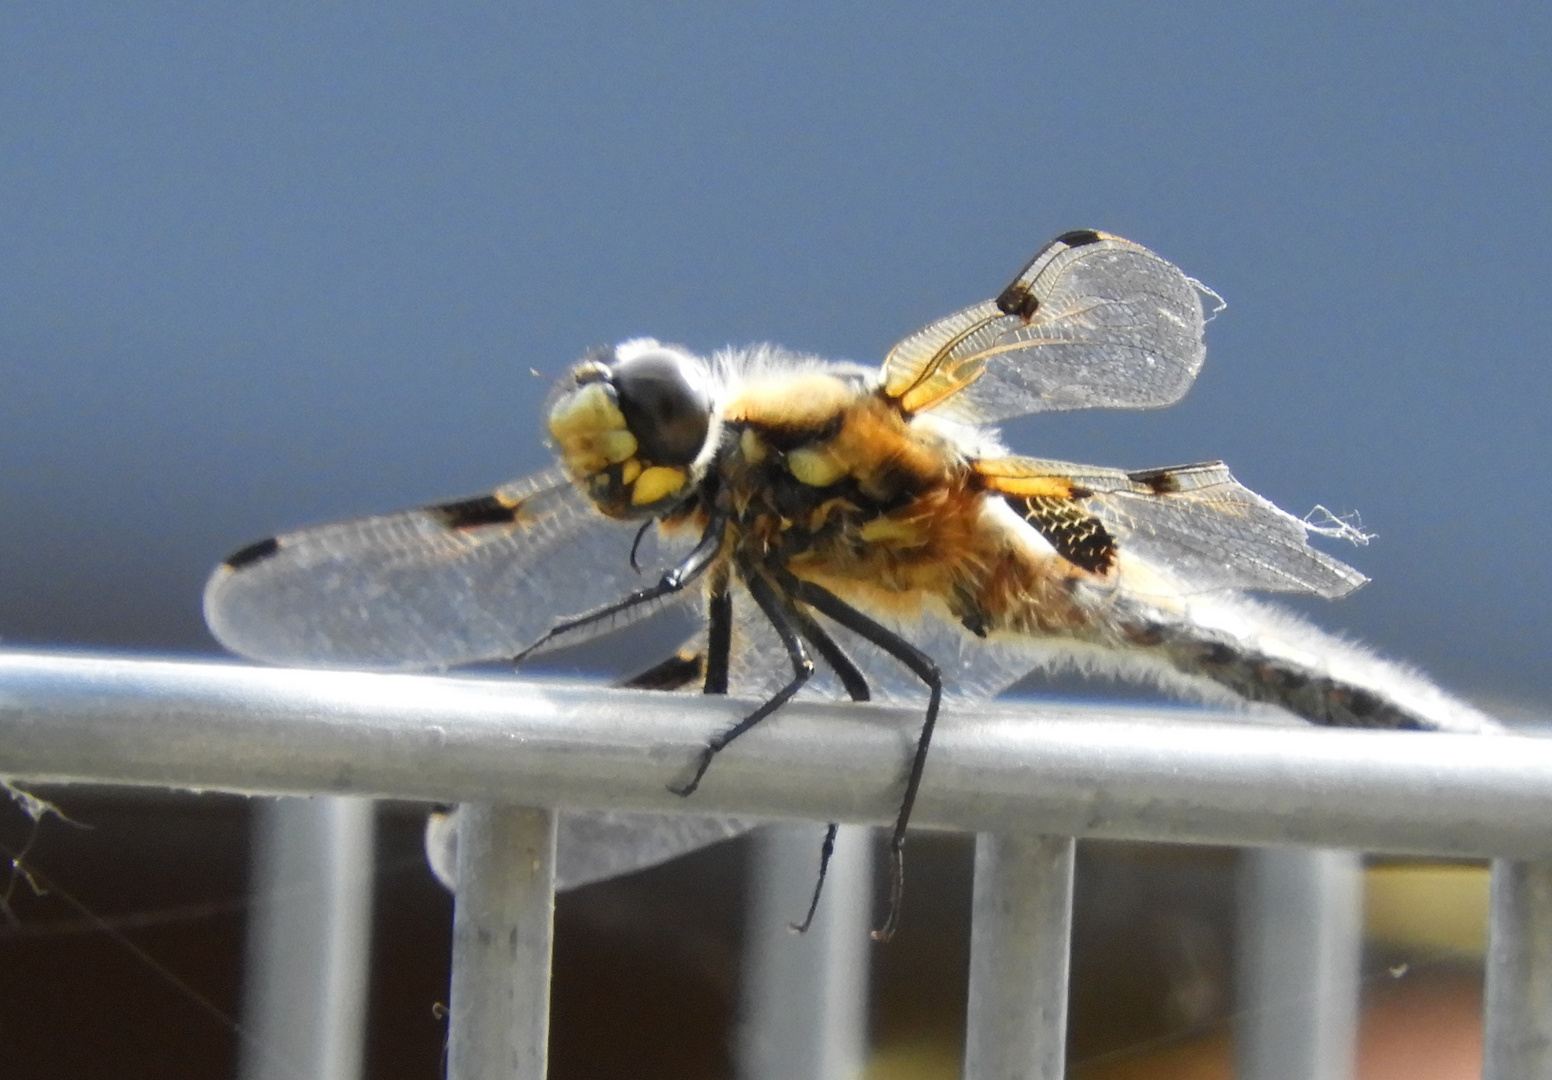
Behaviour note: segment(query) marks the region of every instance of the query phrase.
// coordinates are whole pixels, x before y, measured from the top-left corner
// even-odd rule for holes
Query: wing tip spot
[[[704,677],[706,658],[704,654],[687,649],[620,683],[623,688],[664,691],[677,691]]]
[[[1042,303],[1023,280],[1033,266],[1042,260],[1038,254],[1035,260],[1021,273],[1017,279],[999,294],[994,303],[1004,315],[1017,316],[1027,324],[1031,321]],[[1042,253],[1060,245],[1070,249],[1097,243],[1107,238],[1106,234],[1090,229],[1077,229],[1061,234],[1043,248]]]
[[[1075,248],[1092,244],[1104,239],[1104,235],[1092,229],[1079,229],[1066,232],[1057,237],[1056,241]]]
[[[262,561],[276,554],[280,548],[280,543],[277,537],[270,537],[239,549],[226,559],[223,564],[229,570],[236,571]]]

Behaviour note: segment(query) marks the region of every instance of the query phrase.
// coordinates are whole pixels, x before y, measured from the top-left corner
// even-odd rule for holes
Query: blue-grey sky
[[[1550,569],[1541,554],[1552,496],[1542,465],[1548,440],[1552,8],[1423,2],[1295,5],[671,4],[11,4],[0,20],[0,636],[11,643],[209,649],[198,607],[204,575],[229,549],[287,526],[467,494],[545,463],[538,413],[547,381],[586,347],[643,333],[705,349],[755,339],[870,362],[920,322],[994,293],[1039,245],[1064,229],[1099,227],[1147,244],[1223,294],[1230,306],[1209,328],[1208,364],[1188,400],[1169,411],[1051,416],[1010,425],[1008,441],[1023,452],[1134,467],[1223,457],[1245,483],[1292,511],[1357,509],[1378,540],[1347,555],[1375,581],[1349,600],[1308,610],[1467,691],[1546,697]]]

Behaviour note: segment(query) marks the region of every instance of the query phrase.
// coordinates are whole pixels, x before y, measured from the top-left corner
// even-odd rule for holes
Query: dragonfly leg
[[[709,694],[727,694],[732,614],[731,597],[724,582],[720,584],[714,581],[710,588],[706,647],[703,651],[686,646],[673,655],[637,674],[617,684],[623,688],[668,691],[682,690],[697,680],[702,682],[703,692]]]
[[[929,656],[907,640],[858,611],[822,587],[799,579],[789,573],[779,572],[778,580],[791,596],[861,636],[902,663],[929,687],[929,699],[924,720],[910,768],[903,799],[891,838],[891,889],[889,910],[883,925],[872,932],[875,940],[886,941],[892,936],[898,924],[903,893],[903,848],[906,831],[919,787],[942,696],[942,679],[940,669]]]
[[[750,573],[745,576],[745,582],[751,595],[783,642],[794,671],[793,678],[779,691],[755,710],[730,728],[712,738],[704,749],[692,777],[683,785],[671,786],[670,791],[685,797],[695,790],[715,755],[735,739],[749,730],[787,702],[812,677],[814,666],[783,604],[769,583],[760,574]]]
[[[866,701],[870,699],[870,689],[865,678],[841,647],[815,619],[799,608],[789,605],[788,611],[804,638],[813,646],[841,681],[853,701]],[[822,846],[818,873],[807,910],[801,922],[788,925],[796,932],[801,933],[808,931],[817,910],[833,850],[838,824],[830,821]]]
[[[859,702],[869,701],[871,697],[870,688],[865,677],[836,641],[806,612],[789,604],[788,613],[801,635],[809,642],[838,677],[851,700]]]
[[[703,686],[704,694],[726,694],[728,690],[729,670],[733,616],[731,594],[725,579],[713,583],[708,604],[707,650]]]
[[[801,922],[788,924],[791,930],[798,933],[806,933],[810,927],[815,916],[830,862],[833,855],[835,841],[838,831],[838,823],[832,822],[827,825],[826,835],[822,841],[820,863],[817,878],[807,911]]]
[[[721,551],[726,523],[726,516],[714,516],[694,548],[679,564],[667,571],[655,585],[635,591],[617,601],[591,611],[559,621],[540,638],[512,658],[515,666],[535,652],[570,634],[595,626],[631,609],[680,592],[700,578],[716,561]]]

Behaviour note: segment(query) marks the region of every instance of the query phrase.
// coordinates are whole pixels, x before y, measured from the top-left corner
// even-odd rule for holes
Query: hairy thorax
[[[982,635],[998,631],[1074,633],[1090,622],[1074,599],[1074,584],[1088,576],[1055,554],[994,494],[989,494],[953,439],[934,424],[907,420],[894,404],[858,380],[816,373],[766,386],[756,384],[730,402],[724,413],[723,449],[717,464],[723,496],[732,507],[733,542],[749,564],[781,567],[875,613],[910,619],[932,608]]]

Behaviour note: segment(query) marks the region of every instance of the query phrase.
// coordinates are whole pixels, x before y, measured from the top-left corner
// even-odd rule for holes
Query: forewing
[[[205,618],[216,639],[236,653],[270,662],[301,665],[430,668],[510,657],[539,637],[557,620],[620,598],[645,582],[629,565],[633,527],[603,517],[557,468],[510,483],[486,495],[421,509],[318,526],[283,534],[240,551],[215,571],[205,589]]]
[[[1000,296],[949,315],[911,334],[893,348],[883,366],[884,389],[908,413],[931,412],[971,423],[987,423],[1030,413],[1094,407],[1151,408],[1176,402],[1192,383],[1204,360],[1202,288],[1172,264],[1137,244],[1106,234],[1085,230],[1067,233],[1046,245]]]
[[[1321,528],[1288,514],[1239,483],[1221,462],[1128,472],[1027,457],[977,461],[976,467],[992,490],[998,491],[1061,551],[1063,535],[1037,516],[1063,501],[1113,539],[1115,548],[1142,558],[1193,590],[1234,589],[1312,593],[1332,599],[1346,594],[1367,581],[1361,573],[1309,545],[1311,532],[1329,532],[1361,540],[1357,530]],[[1066,522],[1071,519],[1051,512],[1051,521]]]

